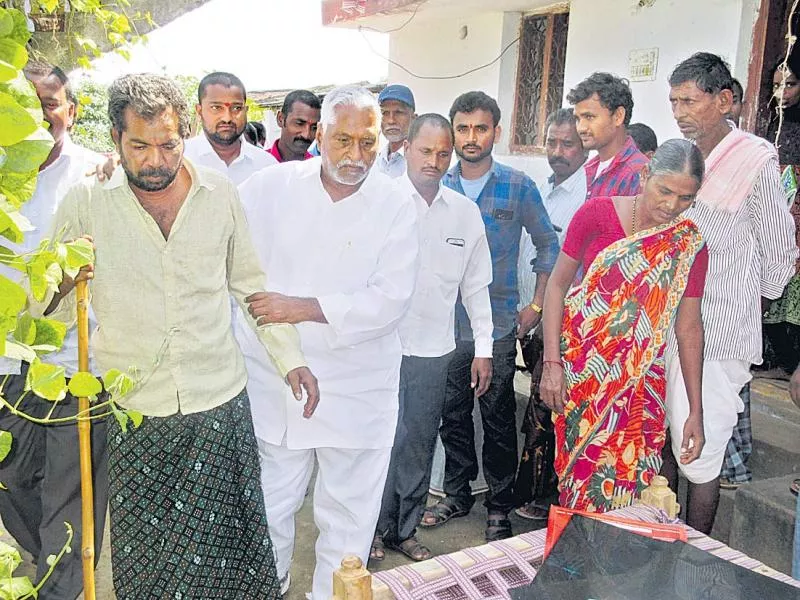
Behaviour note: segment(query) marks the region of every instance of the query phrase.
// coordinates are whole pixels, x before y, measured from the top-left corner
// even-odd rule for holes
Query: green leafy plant
[[[148,31],[156,26],[149,11],[132,10],[130,0],[27,0],[5,0],[6,7],[18,9],[31,19],[40,36],[35,45],[38,53],[38,46],[46,46],[51,59],[53,53],[71,58],[70,63],[89,69],[91,59],[99,57],[105,51],[112,51],[126,58],[130,58],[130,46],[147,40],[146,35],[139,34],[139,25],[145,25]]]
[[[113,415],[125,429],[129,422],[136,426],[141,423],[142,414],[119,408],[118,400],[134,388],[134,381],[129,375],[118,370],[107,371],[101,381],[87,373],[79,373],[67,382],[63,367],[46,362],[47,355],[61,347],[67,328],[62,322],[40,316],[31,309],[58,289],[64,276],[75,277],[81,266],[94,261],[92,244],[84,239],[71,241],[43,240],[34,251],[19,253],[13,249],[33,227],[20,210],[34,193],[39,167],[49,154],[54,143],[44,127],[41,105],[33,87],[24,77],[22,70],[28,59],[26,47],[29,37],[25,15],[17,10],[0,7],[0,263],[6,267],[0,274],[0,356],[24,360],[30,363],[23,392],[18,398],[8,398],[5,389],[11,375],[0,376],[0,405],[18,417],[40,424],[61,423]],[[13,573],[22,561],[14,547],[0,543],[0,600],[13,600],[36,597],[46,578],[34,586],[27,577],[14,577]],[[69,418],[52,418],[53,410],[68,393],[90,399],[89,409]],[[27,396],[51,403],[51,410],[45,418],[37,418],[25,413],[20,407]],[[10,431],[0,431],[0,462],[6,458],[14,443]],[[70,548],[73,529],[67,524],[67,540],[60,553],[48,560],[51,572],[58,561]]]

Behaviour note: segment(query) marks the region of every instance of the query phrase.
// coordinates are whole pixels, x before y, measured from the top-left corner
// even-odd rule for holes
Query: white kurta
[[[416,278],[418,243],[416,208],[391,179],[373,169],[357,193],[333,203],[320,180],[321,159],[284,163],[257,173],[239,188],[258,257],[267,275],[266,289],[293,296],[317,298],[329,324],[305,323],[298,324],[303,350],[310,368],[319,380],[321,401],[312,419],[302,418],[302,403],[295,400],[252,332],[237,317],[234,331],[245,357],[256,434],[261,440],[293,449],[328,447],[359,449],[392,447],[397,417],[399,372],[402,354],[397,325],[409,306]]]

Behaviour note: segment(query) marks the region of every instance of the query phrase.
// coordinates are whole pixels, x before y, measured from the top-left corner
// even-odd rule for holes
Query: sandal
[[[719,485],[721,489],[728,490],[734,490],[732,491],[738,490],[743,483],[729,479],[724,477],[720,477],[719,481]]]
[[[535,504],[534,502],[530,502],[515,510],[515,514],[524,519],[538,521],[547,520],[549,515],[549,508],[544,508]]]
[[[794,479],[791,484],[790,486],[790,490],[793,495],[797,496],[800,492],[800,479]]]
[[[429,549],[417,540],[415,536],[412,536],[399,543],[387,543],[387,547],[399,552],[403,554],[410,559],[418,562],[430,559],[433,555]]]
[[[384,542],[383,537],[379,535],[375,535],[371,547],[369,557],[370,560],[379,561],[383,561],[385,557],[385,546]]]
[[[464,517],[469,514],[469,508],[465,509],[456,501],[446,496],[435,505],[425,510],[419,526],[426,528],[431,528],[441,525],[454,518]]]
[[[513,537],[511,523],[506,514],[502,513],[488,514],[487,525],[485,533],[485,538],[487,542],[492,542],[510,538]]]

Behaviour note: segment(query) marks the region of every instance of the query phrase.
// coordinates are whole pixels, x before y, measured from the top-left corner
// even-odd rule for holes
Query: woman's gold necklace
[[[637,231],[636,212],[636,208],[639,197],[638,195],[633,198],[632,222],[632,235],[636,235]]]

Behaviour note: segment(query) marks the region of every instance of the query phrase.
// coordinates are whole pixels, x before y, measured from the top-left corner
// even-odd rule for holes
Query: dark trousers
[[[376,532],[388,540],[399,543],[413,536],[424,512],[430,481],[437,434],[444,404],[448,367],[453,356],[453,352],[441,357],[424,357],[404,356],[401,365],[399,393],[399,413],[393,449]]]
[[[494,341],[492,381],[488,391],[479,399],[484,435],[482,459],[485,478],[489,488],[484,504],[489,511],[507,513],[515,507],[513,488],[517,464],[516,405],[513,383],[515,371],[516,339],[513,333]],[[457,347],[448,371],[447,386],[440,433],[445,451],[445,473],[443,491],[465,508],[470,508],[474,502],[469,483],[477,477],[478,471],[472,415],[474,404],[474,391],[471,387],[471,364],[474,357],[474,343],[457,341]]]
[[[32,555],[37,563],[36,581],[48,571],[47,557],[59,553],[66,540],[67,534],[64,523],[69,523],[75,531],[70,552],[64,555],[39,594],[39,600],[75,600],[83,588],[81,553],[82,530],[78,430],[75,422],[62,425],[38,425],[1,409],[0,414],[0,429],[11,432],[13,438],[11,452],[0,465],[0,480],[8,489],[0,493],[0,517],[5,528],[24,549]],[[104,530],[108,493],[106,423],[104,419],[92,421],[92,443],[94,478],[95,552],[98,559]],[[45,418],[53,404],[29,393],[18,407],[26,413],[39,418]],[[24,391],[25,373],[11,377],[3,390],[7,401],[13,405]],[[73,416],[77,413],[77,399],[69,395],[57,405],[52,415],[55,419]]]

